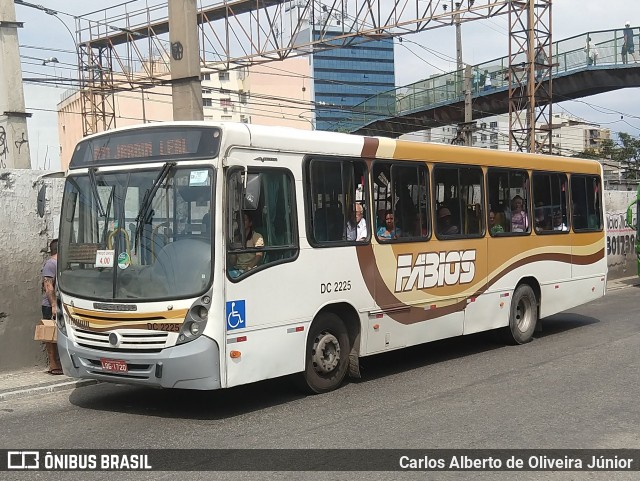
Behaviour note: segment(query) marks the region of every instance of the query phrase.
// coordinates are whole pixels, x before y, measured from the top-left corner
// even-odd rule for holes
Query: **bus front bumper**
[[[59,330],[58,335],[58,344],[60,359],[65,374],[74,378],[94,379],[107,382],[122,383],[155,387],[203,390],[212,390],[221,388],[220,373],[220,360],[218,343],[209,338],[202,336],[190,342],[162,350],[157,353],[122,353],[105,351],[76,346]],[[126,361],[128,372],[116,372],[103,369],[101,359]]]

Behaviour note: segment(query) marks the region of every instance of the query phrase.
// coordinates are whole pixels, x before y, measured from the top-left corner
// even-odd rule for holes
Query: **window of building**
[[[481,134],[481,140],[482,142],[486,142],[487,140],[487,135],[485,134]]]
[[[231,121],[233,120],[233,116],[229,115],[221,115],[221,120],[226,121]]]
[[[221,71],[219,72],[218,73],[218,78],[220,81],[229,80],[229,72],[227,71]]]
[[[387,241],[411,239],[415,240],[426,239],[430,236],[430,229],[428,201],[428,172],[426,166],[419,164],[398,162],[376,161],[373,167],[374,196],[373,200],[376,237],[383,242]]]
[[[569,229],[567,210],[567,178],[565,174],[558,173],[537,172],[533,174],[533,197],[535,216],[535,229],[537,233],[567,232]]]
[[[484,233],[483,211],[483,175],[480,167],[461,167],[438,165],[434,168],[433,181],[434,198],[436,225],[436,236],[440,238],[479,237]]]
[[[478,139],[478,137],[476,136],[472,136],[472,141],[474,144],[477,143]]]
[[[490,125],[490,128],[495,129],[498,127],[498,122],[496,121],[491,121],[489,125]]]
[[[574,231],[600,231],[603,227],[603,216],[601,198],[602,189],[599,176],[583,175],[575,175],[571,175],[572,221]]]
[[[489,231],[492,236],[504,233],[521,234],[527,234],[531,232],[529,178],[526,171],[513,169],[490,169],[487,176],[487,188],[489,204]]]
[[[495,142],[499,141],[498,140],[498,135],[497,133],[494,133],[490,134],[490,141]]]
[[[293,178],[290,172],[284,169],[272,169],[249,170],[247,174],[241,169],[233,169],[228,176],[228,194],[227,227],[228,237],[227,258],[228,274],[231,279],[241,279],[253,272],[274,264],[294,260],[298,251],[298,242],[296,224],[296,215]],[[244,175],[248,176],[245,183]]]
[[[211,107],[212,105],[212,99],[210,98],[203,98],[203,106],[206,107]]]
[[[205,73],[201,75],[201,80],[210,80],[210,73]]]
[[[349,243],[367,242],[370,238],[371,228],[368,204],[366,196],[367,188],[366,184],[367,170],[365,162],[359,159],[350,160],[340,159],[311,159],[305,167],[306,201],[307,217],[307,232],[311,243],[319,246],[342,245]],[[357,211],[362,211],[362,216],[356,215]]]
[[[249,93],[242,91],[240,92],[239,93],[239,101],[243,104],[247,104],[248,94]]]
[[[225,107],[231,107],[233,104],[231,98],[221,98],[220,101],[220,106]]]

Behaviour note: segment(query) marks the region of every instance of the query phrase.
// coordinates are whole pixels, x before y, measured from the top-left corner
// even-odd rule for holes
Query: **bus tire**
[[[510,344],[523,344],[531,341],[538,321],[538,308],[536,296],[532,288],[527,284],[522,284],[516,288],[513,296],[510,311],[509,325],[503,330],[505,339]]]
[[[305,369],[302,374],[301,385],[305,391],[316,394],[324,393],[337,389],[343,381],[349,366],[349,354],[350,350],[348,332],[342,320],[335,314],[327,312],[319,315],[317,319],[312,323],[308,337],[305,356]]]

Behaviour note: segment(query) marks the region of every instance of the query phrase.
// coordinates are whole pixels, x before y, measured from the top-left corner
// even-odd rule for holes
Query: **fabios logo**
[[[395,292],[407,292],[416,288],[422,289],[439,286],[471,283],[475,275],[476,250],[429,252],[418,254],[414,260],[412,254],[405,254],[397,256],[397,264]]]

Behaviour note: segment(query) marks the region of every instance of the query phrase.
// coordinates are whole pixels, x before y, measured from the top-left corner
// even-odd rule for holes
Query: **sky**
[[[31,2],[59,12],[56,17],[39,10],[16,4],[17,20],[25,23],[19,31],[20,52],[24,79],[46,75],[77,78],[74,37],[76,16],[109,6],[122,4],[123,0],[80,1],[76,0],[35,0]],[[591,31],[622,28],[627,20],[634,26],[640,26],[640,2],[636,0],[556,0],[553,5],[553,40],[556,41]],[[407,42],[395,43],[396,85],[405,85],[442,72],[455,70],[456,62],[455,28],[450,26],[406,36]],[[28,121],[32,169],[56,170],[60,169],[56,106],[66,89],[24,83],[26,109],[33,115]],[[618,132],[626,132],[636,136],[640,135],[640,92],[637,88],[620,90],[572,101],[554,104],[553,113],[565,112],[610,129],[615,140]],[[507,16],[462,24],[463,62],[477,64],[507,55],[509,46]],[[147,0],[128,4],[132,10],[164,2],[159,0]],[[59,61],[42,66],[42,61],[54,57]],[[636,36],[636,52],[639,58],[640,41]]]

